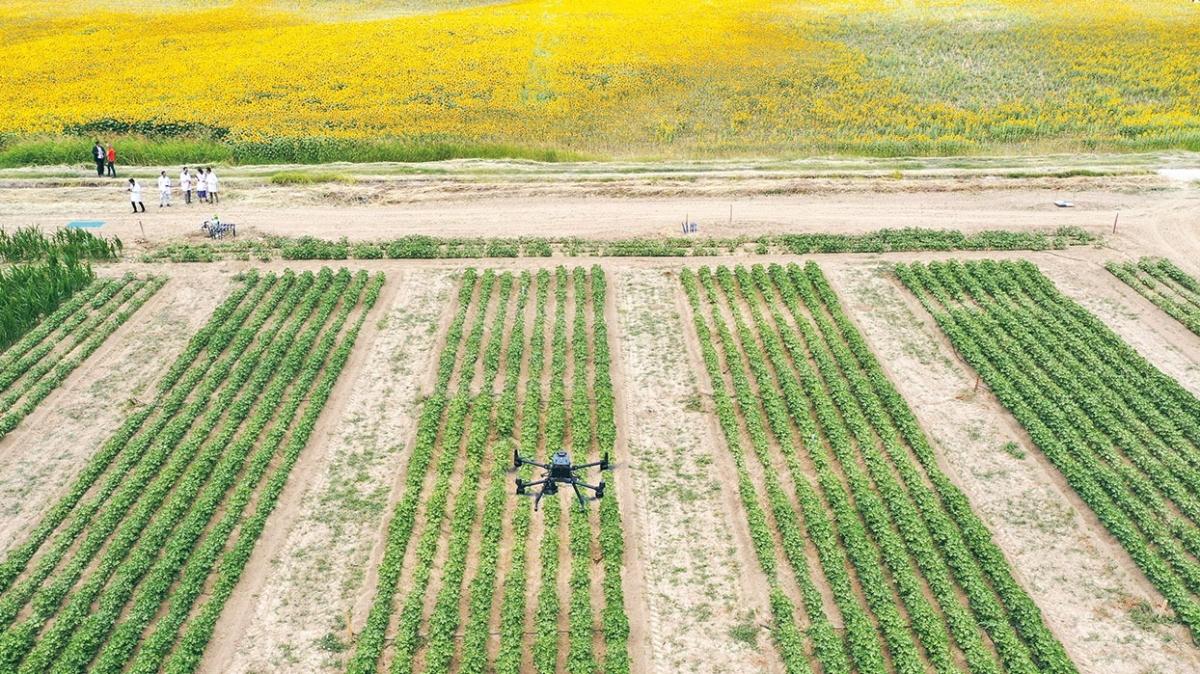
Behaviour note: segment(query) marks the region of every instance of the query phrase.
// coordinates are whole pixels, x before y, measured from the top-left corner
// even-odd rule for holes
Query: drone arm
[[[519,468],[525,465],[530,465],[535,466],[544,470],[549,470],[548,465],[540,463],[521,457],[514,453],[514,468]]]
[[[527,482],[522,482],[523,486],[527,488],[547,483],[550,479],[542,479],[537,481]]]
[[[571,481],[572,485],[578,490],[578,487],[583,487],[595,491],[601,488],[597,485],[591,485],[583,482],[577,479]]]
[[[603,470],[607,470],[610,466],[610,462],[607,453],[600,461],[592,462],[572,467],[575,470],[580,470],[598,466]]]

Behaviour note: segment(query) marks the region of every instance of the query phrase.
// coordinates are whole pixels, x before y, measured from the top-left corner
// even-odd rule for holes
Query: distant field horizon
[[[243,164],[345,161],[418,161],[465,157],[561,160],[759,157],[788,158],[818,155],[927,156],[1200,150],[1200,12],[1193,4],[1167,1],[1038,3],[1016,0],[895,2],[662,2],[530,0],[502,3],[449,0],[393,1],[247,0],[207,3],[184,0],[72,0],[60,3],[13,2],[0,9],[0,56],[9,66],[0,83],[0,167],[78,162],[95,138],[116,142],[122,158],[133,163],[172,163],[187,158]]]

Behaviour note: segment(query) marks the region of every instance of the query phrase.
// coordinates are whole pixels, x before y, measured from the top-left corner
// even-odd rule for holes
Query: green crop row
[[[735,404],[725,385],[724,366],[713,343],[712,334],[704,315],[696,274],[686,267],[681,273],[681,280],[691,308],[693,320],[706,369],[713,384],[713,405],[737,474],[738,491],[745,509],[751,540],[757,559],[772,588],[772,597],[773,633],[786,669],[791,674],[811,672],[804,646],[798,642],[800,631],[794,622],[792,601],[779,589],[778,571],[774,537],[749,469],[749,462],[742,444],[741,431]]]
[[[483,360],[482,389],[479,408],[473,413],[470,431],[465,448],[466,462],[451,523],[447,556],[433,612],[428,621],[428,648],[426,654],[426,665],[430,671],[447,671],[454,654],[455,636],[460,623],[459,608],[470,540],[476,528],[475,518],[478,507],[475,492],[487,454],[488,441],[492,430],[491,419],[496,403],[494,383],[501,368],[501,354],[508,316],[513,280],[511,273],[505,272],[500,277],[499,302],[494,314],[491,334]],[[482,534],[499,540],[499,512],[504,489],[496,479],[496,488],[490,490],[488,505],[493,505],[491,514],[486,512]],[[507,462],[506,453],[493,448],[492,464],[497,469]],[[409,671],[400,669],[394,660],[392,672]],[[519,374],[508,368],[504,377]],[[486,518],[490,514],[496,517],[489,523]],[[511,342],[508,350],[516,348]]]
[[[362,308],[353,326],[346,331],[323,368],[319,381],[306,393],[294,393],[289,408],[307,398],[307,404],[297,424],[290,429],[291,435],[276,468],[259,491],[254,515],[243,524],[237,542],[222,557],[208,602],[198,612],[181,638],[172,656],[163,667],[163,671],[173,674],[190,674],[198,667],[204,648],[211,636],[224,605],[231,596],[285,484],[291,470],[315,429],[321,411],[331,395],[338,378],[348,359],[369,311],[379,298],[385,278],[381,273],[371,277],[361,303]],[[333,341],[345,319],[344,315],[323,337],[319,351],[326,351],[333,345]],[[316,371],[312,364],[306,367],[304,379]],[[272,434],[283,433],[283,429],[275,429]],[[151,665],[142,671],[155,671]]]
[[[770,602],[775,618],[775,639],[786,668],[801,672],[808,666],[804,636],[811,644],[811,655],[826,672],[878,671],[889,661],[897,671],[959,671],[963,661],[971,672],[1071,672],[1075,669],[1025,593],[1013,582],[1006,563],[966,501],[939,470],[921,431],[849,320],[816,265],[687,271],[682,275],[706,364],[714,384],[714,403],[734,462],[756,552],[773,585]],[[802,632],[795,624],[794,610],[777,573],[776,554],[787,560],[809,624]],[[845,628],[839,637],[825,612],[818,583],[828,587]],[[764,509],[755,482],[761,482],[767,505]],[[816,551],[816,566],[812,566],[805,545]],[[752,454],[743,452],[743,437],[748,438]],[[782,477],[790,476],[790,494]]]
[[[561,660],[573,672],[600,672],[602,651],[605,671],[628,672],[628,623],[622,600],[620,522],[611,491],[602,504],[599,531],[590,512],[579,512],[571,488],[541,502],[542,537],[530,546],[534,517],[531,500],[513,497],[507,469],[513,449],[528,457],[543,457],[569,444],[580,461],[597,456],[600,444],[611,450],[616,438],[604,313],[604,281],[598,270],[560,268],[520,274],[484,272],[476,288],[476,272],[469,271],[440,361],[435,392],[426,400],[401,500],[388,527],[388,542],[375,601],[349,663],[352,672],[376,672],[390,635],[390,672],[430,671],[517,672],[532,664],[535,669],[555,672]],[[605,605],[594,609],[593,580],[601,573]],[[527,606],[530,576],[540,578],[532,607]],[[494,633],[499,637],[498,651],[489,663],[489,640]],[[602,567],[593,564],[592,551],[598,543],[605,560]],[[527,465],[518,473],[525,480],[541,476]],[[568,630],[566,652],[560,652],[564,615]],[[564,598],[558,587],[566,579],[570,594]],[[402,574],[405,596],[396,597]],[[564,523],[569,545],[561,549]]]
[[[194,403],[183,409],[186,392],[199,384],[200,400],[210,397],[220,383],[227,378],[231,364],[230,357],[212,364],[213,356],[193,370],[175,395],[156,402],[160,413],[142,434],[120,432],[103,449],[101,455],[117,454],[120,460],[107,475],[100,491],[74,511],[74,517],[69,525],[60,531],[52,547],[39,558],[38,566],[17,585],[5,591],[0,600],[0,624],[6,631],[0,638],[0,657],[7,661],[11,622],[36,591],[42,603],[53,601],[56,606],[90,560],[97,553],[164,462],[168,451],[203,409]],[[52,531],[51,527],[43,526],[38,529],[31,540],[5,561],[5,571],[11,570],[14,579],[24,567],[17,564],[27,560]],[[75,550],[72,564],[60,574],[57,586],[42,587],[42,583],[56,568],[81,535],[84,539]],[[232,344],[239,354],[249,342],[253,332],[241,331]],[[247,304],[244,311],[234,315],[229,337],[233,337],[251,307]],[[272,312],[263,308],[252,319],[252,329],[264,322]],[[51,513],[48,524],[56,526],[67,513],[60,517],[57,509]],[[12,654],[18,661],[24,654],[23,650]],[[269,278],[262,288],[270,287],[273,281]],[[31,642],[35,635],[31,633],[25,638]],[[29,623],[31,632],[37,624]],[[279,284],[280,291],[288,284]],[[100,519],[93,521],[98,512]]]
[[[1108,271],[1142,295],[1194,333],[1200,335],[1200,283],[1168,260],[1159,258],[1144,258],[1135,263],[1119,263],[1112,260],[1105,265]]]
[[[73,522],[60,533],[48,554],[42,556],[34,573],[27,575],[21,584],[6,593],[0,603],[6,629],[21,606],[30,600],[36,590],[34,618],[38,605],[48,615],[54,610],[94,555],[98,553],[111,533],[129,510],[165,459],[168,447],[167,443],[157,444],[149,454],[142,455],[159,431],[175,432],[165,424],[171,413],[168,408],[148,432],[132,439],[131,446],[122,447],[121,457],[123,461],[116,466],[117,470],[109,473],[104,489],[76,511]],[[4,658],[22,658],[36,636],[37,623],[26,620],[24,646],[18,651],[13,629],[7,629],[0,641]],[[74,554],[70,565],[59,574],[55,583],[42,588],[42,583],[56,567],[75,539],[81,535],[84,539]],[[213,387],[226,378],[229,366],[222,361],[205,383]],[[103,504],[103,513],[98,521],[91,520]],[[126,474],[135,462],[138,466],[131,477]]]
[[[30,600],[36,612],[3,635],[4,652],[24,658],[20,670],[35,671],[49,666],[79,623],[88,615],[93,602],[130,551],[139,544],[144,530],[154,519],[155,523],[169,522],[170,517],[188,504],[188,500],[175,500],[173,511],[159,512],[177,482],[185,476],[190,477],[190,484],[198,486],[215,460],[214,451],[197,458],[195,454],[198,443],[215,429],[224,412],[219,407],[212,406],[194,431],[178,423],[167,431],[167,441],[160,440],[148,457],[105,505],[102,517],[83,533],[84,541],[67,566],[62,570]],[[232,372],[221,372],[213,384],[229,382],[229,390],[235,393],[249,380],[270,341],[264,339],[241,360]],[[94,557],[103,551],[97,572],[90,575],[81,591],[69,593],[70,589],[83,577]],[[280,320],[290,317],[290,308],[307,286],[290,293],[291,305],[284,302]],[[52,615],[58,616],[47,632],[40,633],[41,624]],[[193,458],[199,459],[192,473]],[[192,451],[174,451],[185,446]],[[164,531],[167,525],[160,525],[157,530]]]
[[[836,359],[848,373],[858,412],[850,409],[846,417],[852,427],[861,427],[865,417],[879,434],[880,442],[900,475],[903,486],[909,490],[917,512],[928,522],[925,531],[902,528],[904,534],[916,533],[909,547],[947,616],[950,629],[973,669],[992,672],[982,645],[965,628],[968,618],[953,602],[947,576],[930,553],[941,547],[947,565],[1008,669],[1029,669],[1027,651],[1032,652],[1039,671],[1074,671],[1060,644],[1049,632],[1038,609],[1014,581],[1006,563],[981,521],[974,514],[965,498],[938,468],[937,460],[902,398],[893,388],[859,334],[838,305],[832,290],[814,264],[803,270],[808,282],[798,282],[801,293],[811,310],[820,297],[833,321],[818,316],[817,323],[831,345]],[[889,507],[896,512],[898,521],[912,520],[912,507],[894,498],[899,486],[885,470],[881,455],[867,447],[865,460]],[[900,442],[905,441],[941,499],[941,504],[925,484]],[[800,279],[799,268],[791,267],[792,277]],[[989,581],[995,593],[989,591]]]
[[[22,338],[24,334],[35,326],[41,318],[52,313],[67,299],[93,281],[94,273],[87,263],[73,260],[61,261],[56,257],[42,262],[20,264],[0,269],[0,348],[5,348]]]
[[[47,234],[35,227],[17,228],[12,234],[0,229],[0,260],[7,262],[23,262],[53,258],[64,260],[115,260],[119,258],[123,247],[122,242],[116,236],[110,239],[95,235],[85,229],[59,229]]]
[[[230,470],[218,470],[218,479],[210,478],[209,484],[185,524],[177,529],[165,549],[174,553],[165,555],[152,570],[132,607],[114,631],[89,671],[96,672],[119,672],[132,656],[138,640],[170,592],[170,613],[157,624],[153,633],[142,645],[136,661],[131,662],[130,671],[156,671],[176,632],[186,618],[253,492],[271,457],[275,455],[286,431],[294,419],[300,402],[299,395],[308,390],[332,345],[330,337],[315,345],[317,334],[340,296],[343,307],[326,335],[336,334],[367,282],[366,273],[360,273],[343,293],[350,276],[344,269],[322,300],[318,312],[304,332],[295,337],[239,438],[230,445],[223,460]],[[238,469],[245,471],[230,499],[225,502],[223,518],[205,535],[203,542],[199,538],[225,493],[234,484],[232,477]],[[274,429],[264,437],[263,432],[274,418]],[[284,397],[290,385],[294,392],[285,404]],[[247,456],[251,456],[248,470],[245,466]],[[171,591],[171,583],[177,580],[179,584]],[[300,359],[307,354],[307,364]]]
[[[540,584],[534,618],[532,659],[535,670],[542,674],[557,672],[560,604],[558,586],[561,507],[558,497],[544,500],[541,509],[544,528],[539,548],[541,565],[540,572]],[[549,454],[564,446],[568,402],[565,395],[565,382],[567,363],[567,320],[568,275],[564,267],[558,266],[554,274],[555,311],[552,334],[549,390],[543,431],[545,452]]]
[[[52,312],[43,317],[35,326],[23,335],[0,354],[0,372],[7,376],[15,363],[36,348],[43,347],[48,336],[61,328],[71,318],[88,304],[103,297],[105,300],[114,293],[114,287],[126,279],[99,279],[78,291]],[[19,367],[16,374],[20,373]]]
[[[524,650],[527,561],[527,544],[532,518],[532,506],[527,501],[516,504],[513,514],[511,562],[505,580],[501,609],[500,646],[493,668],[499,674],[518,674],[521,670],[521,660]],[[543,269],[538,271],[534,322],[531,331],[527,377],[529,382],[522,404],[519,450],[523,456],[536,456],[539,447],[540,411],[542,404],[541,377],[546,364],[545,349],[545,330],[547,301],[551,274]],[[517,473],[520,478],[530,480],[532,473],[531,467],[525,466]]]
[[[456,259],[536,257],[693,257],[746,254],[878,253],[923,250],[1048,250],[1095,243],[1099,238],[1079,228],[1065,227],[1046,231],[1014,231],[994,230],[968,234],[959,231],[922,228],[883,229],[863,234],[796,234],[730,238],[708,237],[633,238],[608,240],[530,237],[492,238],[448,237],[412,235],[381,241],[326,240],[308,236],[293,238],[272,235],[260,241],[224,241],[208,243],[171,242],[140,256],[144,262],[209,262],[221,259],[339,260],[352,259]]]
[[[568,515],[569,545],[571,555],[569,613],[569,646],[566,663],[567,671],[573,674],[591,674],[598,667],[592,648],[593,634],[593,617],[590,593],[591,561],[591,525],[588,511],[570,506]],[[587,280],[584,268],[575,267],[572,274],[574,293],[574,313],[571,339],[572,367],[572,388],[570,409],[572,458],[577,462],[586,462],[592,459],[593,433],[594,422],[590,407],[590,384],[587,371],[590,360],[587,320]],[[564,495],[569,499],[575,495],[569,492]]]
[[[470,585],[468,613],[458,671],[480,674],[487,671],[487,647],[489,636],[489,622],[494,600],[499,562],[505,502],[509,495],[506,467],[513,447],[510,440],[517,415],[517,397],[521,365],[524,356],[525,336],[525,314],[532,277],[529,272],[523,272],[520,278],[516,306],[510,332],[505,368],[503,391],[497,404],[495,425],[498,436],[506,440],[494,442],[488,488],[485,499],[480,538],[478,570]],[[448,658],[437,661],[443,669],[448,669]],[[535,330],[545,323],[535,321]],[[436,662],[427,657],[427,664]],[[541,293],[543,308],[545,294]]]
[[[413,518],[394,531],[404,536],[401,549],[406,548],[415,523],[416,509],[424,499],[427,527],[415,548],[415,570],[409,580],[410,591],[398,617],[394,647],[397,652],[393,662],[396,668],[412,667],[412,656],[420,644],[419,630],[425,589],[432,572],[433,557],[437,552],[439,529],[450,499],[451,479],[454,475],[462,439],[467,427],[468,416],[479,411],[487,396],[470,397],[469,388],[475,361],[480,359],[480,345],[484,334],[485,316],[492,286],[497,280],[493,272],[486,271],[479,284],[480,301],[476,307],[474,323],[463,344],[457,391],[450,397],[443,428],[439,431],[436,420],[428,427],[420,429],[418,433],[427,432],[432,446],[441,446],[431,494],[421,494],[422,479],[417,480],[411,466],[408,473],[413,492],[406,491],[404,497],[412,506],[412,510],[402,512],[397,507],[397,517],[411,513]],[[361,642],[350,665],[351,672],[374,672],[392,612],[392,595],[379,591],[366,628],[379,634],[379,644],[367,643],[373,650],[367,650]],[[463,308],[467,308],[473,296],[465,292],[459,297]],[[421,459],[425,469],[431,459]],[[450,361],[451,370],[455,365],[456,361]]]
[[[491,396],[485,393],[472,395],[470,390],[475,368],[464,368],[459,375],[458,390],[452,401],[445,429],[440,437],[441,453],[436,469],[434,484],[426,502],[426,527],[417,545],[415,569],[408,584],[409,591],[400,613],[393,644],[393,674],[411,671],[416,653],[421,644],[420,630],[427,589],[434,569],[434,562],[441,538],[442,524],[449,509],[452,527],[463,518],[456,513],[463,511],[468,500],[474,505],[474,487],[482,466],[483,446],[480,437],[485,441],[492,402]],[[492,285],[498,277],[490,270],[483,273],[476,321],[465,346],[464,361],[473,364],[477,359],[484,360],[493,347],[482,345]],[[488,342],[498,342],[504,332],[494,329]],[[475,450],[473,454],[462,451],[464,442]],[[459,486],[456,501],[451,501],[455,485]],[[507,304],[507,294],[502,292],[503,298],[499,305]],[[502,312],[497,311],[501,326],[503,321]],[[474,480],[464,475],[474,472]]]
[[[611,468],[601,476],[613,494],[601,501],[599,508],[600,531],[599,542],[604,568],[602,584],[604,600],[601,619],[605,648],[602,669],[608,674],[627,674],[630,670],[628,647],[629,621],[625,609],[621,573],[624,562],[624,535],[622,531],[619,504],[615,494],[617,478]],[[591,283],[593,310],[592,351],[594,378],[592,385],[596,414],[596,439],[601,456],[614,457],[616,434],[614,396],[611,378],[611,359],[605,315],[607,284],[603,270],[598,264],[591,268]]]
[[[374,672],[383,648],[388,626],[393,610],[393,599],[402,571],[402,564],[415,524],[422,497],[421,489],[430,463],[433,459],[448,398],[449,384],[458,364],[463,335],[463,327],[478,284],[476,270],[468,269],[465,273],[457,300],[457,308],[446,335],[444,347],[439,358],[433,391],[424,403],[418,422],[415,441],[410,455],[403,494],[394,509],[388,529],[385,553],[378,572],[379,577],[377,593],[366,623],[359,636],[354,654],[348,664],[348,673],[355,674]],[[470,368],[474,362],[474,358],[463,363],[463,368]]]
[[[1195,398],[1152,366],[1091,315],[1057,291],[1031,264],[982,262],[966,264],[911,265],[898,268],[897,273],[930,310],[956,346],[1026,429],[1034,440],[1162,594],[1195,638],[1200,635],[1200,569],[1195,560],[1199,545],[1196,468],[1200,463],[1200,405]]]
[[[297,338],[313,311],[317,311],[314,321],[323,321],[345,287],[325,274],[307,292],[297,310],[284,313],[292,319],[270,345],[243,383],[243,391],[231,402],[225,418],[204,424],[180,445],[182,456],[193,455],[169,498],[155,506],[149,522],[137,534],[136,544],[115,564],[107,559],[118,559],[111,547],[100,568],[111,571],[110,585],[106,589],[72,596],[72,601],[95,603],[98,607],[83,621],[57,657],[56,670],[79,672],[85,668],[140,584],[144,596],[132,608],[135,614],[156,613],[178,569],[191,554],[197,540],[236,481],[262,429],[274,414],[279,396],[293,374],[285,364],[305,352],[306,345]],[[58,650],[47,645],[67,629],[61,614],[50,631],[40,637],[38,647],[47,652]],[[86,587],[104,587],[105,579],[93,574]],[[155,565],[155,553],[163,554],[149,583],[142,583]],[[136,640],[140,630],[125,637],[125,641]],[[32,653],[25,665],[37,662]],[[146,503],[139,512],[149,511],[152,506]]]
[[[208,324],[196,333],[159,383],[159,394],[154,402],[131,415],[115,434],[104,444],[83,469],[70,490],[42,519],[24,543],[11,551],[0,566],[0,615],[10,622],[3,608],[9,597],[8,590],[40,547],[74,509],[80,500],[119,456],[122,460],[99,490],[101,499],[112,492],[122,481],[123,476],[137,460],[136,453],[123,451],[131,440],[155,412],[161,412],[156,419],[160,427],[179,406],[225,346],[229,344],[253,308],[261,306],[258,301],[274,282],[274,276],[263,280],[252,274],[215,311]],[[76,514],[74,523],[60,540],[68,546],[96,509],[86,507]],[[153,422],[147,435],[154,432]]]
[[[377,298],[384,278],[326,270],[259,279],[253,273],[196,336],[160,383],[158,398],[147,412],[134,415],[83,473],[89,489],[77,489],[54,510],[32,540],[5,561],[7,588],[0,600],[5,629],[0,638],[0,658],[8,672],[121,672],[132,662],[133,671],[193,671],[295,460],[305,444],[371,306]],[[33,553],[48,540],[54,540],[33,569],[25,568]],[[344,323],[361,306],[357,321],[338,341]],[[198,609],[192,607],[204,591],[206,595]],[[66,527],[59,527],[71,513],[75,515]],[[245,511],[254,502],[253,516]]]

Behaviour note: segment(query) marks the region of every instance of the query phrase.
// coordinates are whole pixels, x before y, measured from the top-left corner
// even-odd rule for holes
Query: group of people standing
[[[96,164],[97,175],[102,177],[106,175],[109,177],[116,177],[115,167],[116,155],[115,150],[110,143],[106,149],[97,139],[92,149],[92,157]]]
[[[183,167],[179,176],[179,187],[183,194],[186,204],[192,204],[193,189],[199,201],[205,203],[219,204],[219,179],[211,167],[197,168],[194,174],[188,167]],[[160,172],[157,182],[160,198],[159,208],[171,207],[171,194],[174,186],[171,179],[165,170]],[[130,178],[127,190],[130,194],[130,200],[134,213],[146,211],[141,199],[141,186],[136,179]]]
[[[185,165],[179,175],[179,188],[183,194],[186,204],[192,204],[193,190],[200,202],[214,204],[219,203],[219,179],[211,167],[197,167],[194,172]],[[115,150],[110,143],[106,148],[97,139],[92,149],[92,156],[96,164],[98,176],[116,177],[115,167],[116,155]],[[157,182],[160,198],[159,208],[171,206],[172,181],[165,170],[160,172]],[[145,207],[142,200],[140,183],[134,178],[129,178],[127,192],[129,192],[131,205],[134,213],[145,212]]]

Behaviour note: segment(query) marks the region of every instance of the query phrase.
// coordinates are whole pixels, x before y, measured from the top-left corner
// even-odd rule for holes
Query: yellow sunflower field
[[[108,137],[193,140],[245,153],[320,143],[340,159],[374,143],[395,142],[407,148],[443,144],[470,149],[490,146],[591,157],[797,156],[816,153],[887,155],[1200,148],[1200,4],[1178,1],[996,1],[536,0],[496,3],[443,0],[340,2],[336,0],[256,0],[204,2],[189,0],[11,0],[0,6],[0,142],[12,147],[42,139]]]

